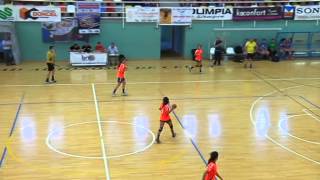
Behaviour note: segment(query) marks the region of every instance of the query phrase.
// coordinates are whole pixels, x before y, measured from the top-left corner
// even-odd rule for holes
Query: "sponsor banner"
[[[296,6],[294,20],[319,20],[320,18],[320,6]]]
[[[96,65],[106,65],[107,63],[107,54],[105,53],[88,53],[74,52],[70,52],[70,63],[75,66],[79,66]]]
[[[61,10],[59,7],[47,6],[16,6],[16,12],[15,12],[17,16],[16,19],[16,21],[25,21],[44,22],[60,22],[61,20]]]
[[[61,22],[43,22],[42,25],[42,36],[43,42],[47,43],[56,42],[81,41],[88,41],[90,36],[86,35],[82,35],[78,33],[78,23],[77,19],[72,18],[68,19],[64,19],[63,18]]]
[[[192,23],[192,8],[184,7],[173,7],[171,8],[160,8],[160,15],[159,24],[162,25],[188,25]]]
[[[159,20],[159,8],[157,7],[128,7],[130,8],[126,8],[126,22],[158,22]]]
[[[0,6],[0,21],[15,21],[16,19],[15,15],[14,6],[7,6],[3,5],[5,6]]]
[[[100,33],[100,3],[96,2],[77,2],[77,16],[79,29],[79,33],[82,34],[96,34]]]
[[[276,20],[281,19],[283,18],[283,14],[282,7],[247,7],[245,8],[234,8],[233,11],[233,20]]]
[[[192,17],[193,20],[232,20],[233,12],[233,8],[231,7],[200,7],[196,8],[193,8]]]
[[[283,18],[286,19],[292,19],[294,18],[295,6],[290,5],[287,5],[283,6]]]

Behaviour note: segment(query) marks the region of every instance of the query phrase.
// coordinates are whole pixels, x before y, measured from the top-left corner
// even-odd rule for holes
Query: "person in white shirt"
[[[110,46],[109,44],[108,51],[108,53],[111,55],[118,55],[119,53],[119,51],[117,47],[113,41]]]
[[[111,45],[108,46],[108,54],[110,62],[110,65],[112,65],[112,60],[114,59],[115,64],[117,64],[117,60],[119,55],[119,51],[117,47],[113,41],[111,44]]]
[[[4,54],[4,58],[6,62],[7,65],[14,65],[13,61],[12,48],[12,41],[10,39],[10,35],[9,35],[5,38],[7,39],[2,40],[2,45]]]

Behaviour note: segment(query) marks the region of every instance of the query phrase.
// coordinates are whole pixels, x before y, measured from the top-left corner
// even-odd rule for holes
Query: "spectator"
[[[79,45],[75,43],[76,44],[74,44],[69,48],[71,52],[79,52],[80,50],[81,49]]]
[[[291,60],[292,59],[293,51],[292,44],[292,40],[287,38],[288,39],[285,39],[281,42],[280,47],[281,56],[282,58]]]
[[[82,52],[84,52],[88,53],[92,52],[92,48],[90,44],[86,44],[82,46]]]
[[[112,62],[113,60],[115,65],[116,63],[117,65],[117,60],[119,55],[119,51],[117,47],[113,41],[110,46],[109,44],[108,51],[109,63],[110,65],[114,64]]]
[[[264,59],[268,59],[269,57],[268,44],[266,40],[267,39],[262,39],[261,44],[260,42],[258,51],[260,56]]]
[[[118,55],[119,53],[119,51],[117,47],[113,41],[110,46],[109,44],[108,51],[108,53],[111,55]]]
[[[277,44],[275,39],[273,39],[269,42],[268,49],[271,60],[274,60],[276,56],[277,52]]]
[[[95,51],[98,52],[102,52],[100,53],[106,52],[106,48],[104,46],[101,42],[98,42],[95,47]]]
[[[2,44],[4,56],[5,62],[6,60],[6,64],[7,66],[11,65],[14,65],[15,63],[13,62],[14,60],[12,52],[12,42],[10,36],[10,35],[9,33],[3,41],[2,39]]]

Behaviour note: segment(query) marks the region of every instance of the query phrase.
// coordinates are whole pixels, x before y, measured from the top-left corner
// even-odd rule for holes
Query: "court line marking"
[[[216,80],[205,80],[199,81],[201,80],[187,81],[148,81],[128,82],[127,84],[135,85],[142,84],[175,84],[194,83],[202,83],[221,82],[260,82],[263,80],[257,79],[218,79]],[[93,83],[62,83],[60,84],[11,84],[0,84],[0,87],[41,87],[60,86],[87,86],[92,84]],[[296,77],[292,78],[279,78],[281,79],[273,78],[269,78],[265,80],[275,81],[294,80],[319,80],[320,78],[311,78]],[[114,85],[118,83],[110,82],[105,82],[103,83],[95,83],[93,84],[99,85]]]
[[[299,97],[308,103],[312,105],[318,109],[320,109],[320,106],[319,106],[306,98],[305,97],[300,95]]]
[[[314,163],[320,165],[320,162],[312,159],[291,149],[283,145],[277,141],[272,138],[266,133],[264,136],[270,141],[275,144],[287,151],[296,155],[304,159]],[[258,97],[251,105],[251,107],[249,112],[250,118],[250,120],[253,126],[256,128],[256,123],[253,117],[253,110],[258,102],[262,100],[265,97]],[[295,88],[302,87],[305,85],[296,85],[298,86],[293,86],[285,88],[279,89],[282,91]],[[266,94],[264,95],[267,96],[268,96],[278,92],[278,91],[275,90]],[[318,82],[317,84],[319,84]],[[311,85],[313,85],[312,83]]]
[[[315,119],[315,120],[320,122],[320,119],[312,114],[306,109],[303,109],[303,113],[304,112]]]
[[[7,153],[7,147],[5,147],[1,157],[0,163],[0,167],[1,169],[3,162],[4,164],[5,157]]]
[[[281,128],[285,133],[291,137],[299,140],[302,141],[312,144],[320,145],[320,142],[311,141],[303,138],[301,138],[292,134],[286,130],[281,125],[284,120],[281,120],[279,124],[279,128]],[[310,114],[300,114],[296,115],[288,116],[288,119],[292,119],[294,117],[306,116],[310,116]]]
[[[127,122],[109,121],[101,121],[101,123],[108,123],[127,124],[132,125],[139,128],[146,130],[152,136],[152,140],[148,145],[141,149],[130,153],[121,154],[119,155],[107,156],[108,159],[118,158],[131,155],[137,154],[145,151],[151,147],[154,144],[155,140],[155,134],[149,129],[145,127],[132,123]],[[50,149],[55,152],[62,155],[76,158],[91,159],[103,159],[103,157],[93,157],[77,155],[72,154],[63,152],[57,149],[50,143],[50,139],[53,134],[56,133],[57,130],[52,130],[48,135],[46,139],[46,144],[49,148]],[[96,123],[96,121],[87,121],[89,122],[84,122],[71,124],[64,127],[62,128],[65,129],[74,126],[86,124]]]
[[[23,93],[20,99],[20,102],[16,112],[14,120],[10,130],[8,138],[9,136],[9,139],[12,135],[16,126],[17,121],[20,113],[21,112],[21,108],[23,104],[24,96],[25,98],[25,93]],[[9,147],[8,149],[7,144],[5,144],[4,152],[3,153],[1,158],[0,167],[1,168],[4,162],[5,157],[6,157],[8,150],[9,152]]]
[[[96,93],[95,86],[92,82],[91,86],[92,88],[93,97],[95,105],[96,115],[98,126],[100,137],[99,136],[101,147],[103,158],[105,170],[106,178],[108,180],[112,179],[110,177],[110,175],[108,163],[106,152],[106,149],[104,141],[102,129],[101,125],[100,112],[98,103]]]

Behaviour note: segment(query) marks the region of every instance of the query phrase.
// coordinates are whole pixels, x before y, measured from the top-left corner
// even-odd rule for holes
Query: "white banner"
[[[1,5],[0,8],[0,21],[15,21],[16,17],[15,19],[15,15],[14,6]]]
[[[159,8],[155,7],[128,7],[130,8],[126,8],[126,22],[158,22],[159,18]]]
[[[295,13],[294,21],[295,20],[319,20],[320,18],[320,6],[296,6]]]
[[[88,53],[74,52],[70,52],[70,63],[75,66],[80,66],[97,65],[106,65],[107,63],[107,57],[108,57],[106,53]]]
[[[60,22],[61,20],[61,11],[59,7],[45,6],[16,6],[15,8],[16,20],[19,21],[25,21],[44,22]]]
[[[192,17],[193,20],[232,20],[233,10],[233,8],[231,7],[200,7],[196,8],[193,8]]]
[[[191,24],[192,22],[192,9],[187,7],[173,7],[172,10],[172,24]]]

